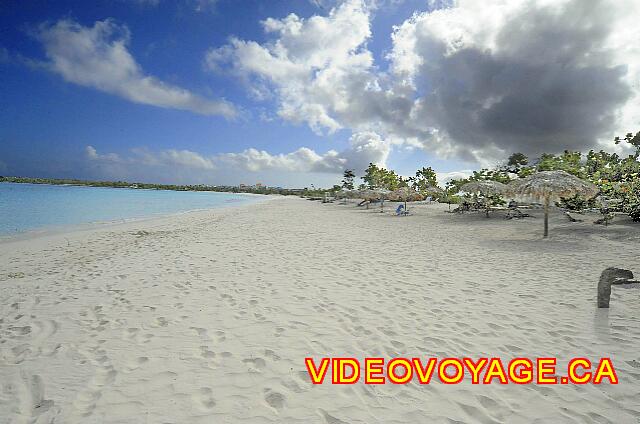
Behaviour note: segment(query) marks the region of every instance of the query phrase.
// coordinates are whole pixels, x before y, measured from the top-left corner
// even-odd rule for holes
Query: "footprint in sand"
[[[168,325],[169,321],[164,317],[160,317],[156,318],[156,326],[162,327],[166,327]]]
[[[126,329],[124,338],[129,341],[133,341],[139,344],[145,344],[150,342],[154,335],[150,333],[141,334],[140,329],[138,328],[130,328]]]
[[[15,406],[15,410],[17,417],[23,418],[25,422],[53,422],[56,420],[55,416],[59,414],[59,409],[55,404],[53,400],[48,400],[44,398],[45,393],[42,378],[38,375],[32,375],[22,371],[19,376],[14,379],[10,379],[3,383],[3,393],[13,398],[12,402]],[[23,420],[16,419],[16,422],[22,422]],[[14,422],[10,419],[9,422]]]
[[[142,357],[138,357],[134,359],[128,361],[125,365],[125,371],[128,372],[132,372],[140,368],[145,364],[149,362],[149,358],[144,356]]]
[[[218,342],[222,342],[226,340],[225,332],[220,330],[217,331],[216,330],[214,334],[216,335],[217,339]]]
[[[200,411],[204,413],[209,413],[216,407],[216,403],[212,395],[213,393],[211,388],[207,387],[203,387],[198,390],[192,397],[193,402]]]
[[[243,363],[251,365],[250,366],[250,371],[260,371],[266,368],[266,362],[263,358],[257,357],[255,358],[248,358],[243,360]]]
[[[194,330],[200,338],[209,339],[208,332],[208,330],[204,328],[198,327],[190,327],[190,329]]]
[[[213,351],[209,350],[208,346],[200,346],[201,352],[201,356],[206,359],[213,359],[216,357],[216,353]]]
[[[268,388],[264,389],[264,399],[267,404],[272,408],[279,412],[284,408],[286,403],[286,399],[284,395],[278,392]]]
[[[9,337],[11,338],[15,338],[17,337],[29,335],[31,332],[31,327],[29,326],[11,326],[13,327],[8,327],[7,330],[13,334]]]
[[[94,360],[97,369],[95,374],[90,381],[85,390],[80,391],[73,403],[75,414],[81,417],[87,417],[93,414],[96,408],[97,403],[100,399],[104,390],[114,382],[117,376],[117,372],[111,364],[104,351],[98,350],[96,352],[97,356]]]
[[[269,349],[266,349],[264,352],[267,357],[275,361],[277,361],[281,359],[282,358],[273,351]]]

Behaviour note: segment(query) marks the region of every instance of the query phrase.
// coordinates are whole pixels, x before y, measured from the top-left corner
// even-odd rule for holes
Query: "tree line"
[[[561,154],[542,154],[539,158],[532,160],[522,153],[513,153],[507,161],[492,168],[484,168],[474,172],[470,177],[449,180],[442,188],[438,186],[435,171],[430,167],[424,167],[417,171],[414,177],[404,178],[392,170],[388,170],[371,163],[361,178],[363,182],[357,188],[361,190],[368,189],[384,189],[392,191],[402,187],[408,187],[423,195],[431,195],[441,201],[456,203],[461,199],[457,196],[461,186],[468,182],[483,180],[492,180],[506,184],[518,178],[523,178],[540,171],[562,170],[579,178],[594,184],[601,190],[599,198],[588,201],[577,196],[570,199],[562,199],[559,205],[571,209],[580,209],[596,206],[606,200],[608,210],[626,212],[634,221],[640,221],[640,131],[635,134],[631,133],[614,139],[615,144],[627,143],[635,152],[625,157],[602,150],[598,151],[591,150],[585,154],[575,151],[566,150]],[[353,170],[346,170],[343,175],[342,184],[334,186],[333,190],[347,189],[352,190],[356,188],[355,181],[356,176]]]
[[[252,186],[241,187],[237,186],[211,185],[180,185],[117,181],[91,181],[75,179],[61,179],[0,176],[0,182],[40,184],[61,185],[119,188],[156,190],[187,191],[199,191],[220,192],[241,193],[262,194],[267,195],[271,194],[288,195],[305,195],[311,192],[308,188],[300,189],[289,189],[277,187],[270,187],[262,186],[258,187]]]

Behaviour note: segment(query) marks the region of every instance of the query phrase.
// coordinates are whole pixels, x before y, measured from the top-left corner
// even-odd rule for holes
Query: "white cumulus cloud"
[[[127,27],[118,25],[112,20],[97,21],[92,27],[86,27],[66,18],[52,25],[48,24],[41,25],[36,36],[42,43],[48,60],[48,68],[70,82],[120,96],[133,102],[161,107],[185,110],[205,115],[220,115],[230,118],[236,116],[237,112],[233,105],[223,99],[210,99],[202,97],[182,88],[165,83],[155,77],[145,74],[128,49],[130,35]]]
[[[370,162],[384,166],[390,150],[390,144],[373,132],[354,134],[350,140],[348,148],[340,152],[331,149],[322,154],[304,146],[290,153],[271,153],[253,148],[234,153],[222,153],[211,155],[204,155],[193,151],[170,149],[155,151],[145,148],[134,148],[126,155],[119,155],[115,153],[100,153],[92,146],[85,147],[85,156],[91,163],[102,166],[114,178],[120,178],[118,172],[122,175],[132,175],[146,170],[149,175],[181,176],[196,177],[200,180],[214,182],[227,171],[244,171],[253,173],[276,172],[282,175],[295,173],[340,174],[346,169],[353,169],[360,175]]]
[[[373,55],[363,46],[371,35],[368,8],[362,0],[350,0],[331,10],[328,16],[313,16],[304,20],[293,13],[282,19],[269,18],[262,22],[265,32],[274,37],[274,41],[263,45],[254,42],[233,38],[228,45],[213,49],[207,53],[206,62],[210,68],[218,72],[226,70],[241,78],[251,86],[253,94],[261,99],[273,95],[278,99],[279,108],[278,113],[282,118],[293,122],[306,123],[317,133],[327,129],[330,133],[343,127],[340,115],[349,114],[355,97],[361,95],[363,90],[378,90],[375,80],[371,80],[370,73],[373,63]]]

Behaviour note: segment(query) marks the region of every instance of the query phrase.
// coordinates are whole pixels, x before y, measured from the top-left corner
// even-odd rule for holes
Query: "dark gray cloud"
[[[562,5],[535,8],[534,2],[510,17],[495,35],[495,44],[492,48],[474,44],[446,54],[445,40],[429,37],[417,40],[415,53],[421,57],[422,63],[417,72],[416,84],[428,94],[419,99],[417,118],[448,134],[458,155],[470,157],[498,151],[510,152],[519,151],[532,155],[569,149],[586,149],[596,145],[597,140],[614,135],[618,110],[625,106],[632,95],[632,89],[626,79],[628,69],[626,65],[616,63],[616,51],[606,47],[606,40],[616,28],[616,20],[611,8],[602,7],[607,1],[570,1]]]

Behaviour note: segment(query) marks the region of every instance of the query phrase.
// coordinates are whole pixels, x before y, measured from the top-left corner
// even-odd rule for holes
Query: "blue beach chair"
[[[403,204],[401,204],[397,207],[396,211],[396,215],[399,216],[405,216],[409,214],[409,212],[405,210],[405,208]]]

